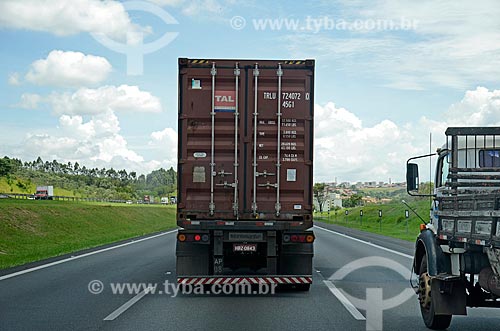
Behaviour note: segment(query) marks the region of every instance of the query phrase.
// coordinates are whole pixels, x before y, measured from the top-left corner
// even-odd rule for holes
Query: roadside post
[[[406,226],[406,233],[408,236],[408,224],[409,214],[409,210],[405,210]]]
[[[360,226],[362,226],[362,220],[363,214],[363,210],[360,210]]]
[[[345,222],[347,225],[348,221],[348,212],[349,214],[348,210],[345,210]]]
[[[380,232],[382,232],[382,210],[379,209],[378,211],[379,221]]]
[[[330,206],[328,206],[327,215],[328,213],[328,222],[330,219]]]

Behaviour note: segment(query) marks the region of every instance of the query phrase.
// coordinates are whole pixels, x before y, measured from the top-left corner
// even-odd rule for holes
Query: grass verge
[[[11,267],[88,248],[94,247],[142,235],[175,228],[175,206],[151,205],[133,205],[86,203],[79,203],[59,201],[0,199],[0,269]]]
[[[408,220],[405,216],[405,210],[410,209],[401,203],[388,203],[390,204],[373,205],[339,210],[335,213],[334,211],[314,214],[314,220],[326,223],[335,224],[364,231],[397,238],[409,241],[414,241],[420,232],[419,226],[422,222],[415,214],[410,211]],[[425,220],[428,220],[429,214],[430,203],[428,199],[416,200],[408,204]],[[379,217],[379,210],[382,210],[382,218]],[[361,209],[364,216],[360,217]],[[348,215],[344,215],[347,209]]]

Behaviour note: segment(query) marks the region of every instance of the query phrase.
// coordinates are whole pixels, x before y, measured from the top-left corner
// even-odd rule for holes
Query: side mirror
[[[418,165],[414,163],[408,163],[407,165],[406,178],[407,186],[407,190],[408,192],[413,191],[418,191],[419,186],[419,182]]]

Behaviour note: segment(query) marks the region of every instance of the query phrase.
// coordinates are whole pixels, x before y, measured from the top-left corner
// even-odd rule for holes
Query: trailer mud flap
[[[431,297],[434,310],[437,315],[467,315],[466,306],[466,295],[465,286],[462,281],[446,281],[434,278],[431,284],[431,291],[432,295]]]
[[[176,256],[177,256],[176,263],[176,271],[178,275],[205,275],[209,273],[209,245],[205,245],[189,243],[184,243],[177,241]]]
[[[310,274],[312,270],[313,246],[312,242],[311,244],[295,244],[283,245],[281,253],[279,257],[279,274],[291,274],[293,275]]]

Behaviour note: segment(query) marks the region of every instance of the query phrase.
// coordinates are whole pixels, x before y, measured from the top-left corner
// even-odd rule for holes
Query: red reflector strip
[[[447,240],[448,239],[447,235],[441,235],[443,234],[439,235],[439,238],[442,240]]]
[[[226,225],[226,222],[222,221],[217,221],[216,224],[219,225]]]
[[[231,285],[240,284],[312,284],[312,276],[286,276],[284,277],[181,277],[177,278],[177,283],[181,284],[192,285],[212,285],[233,284]]]

